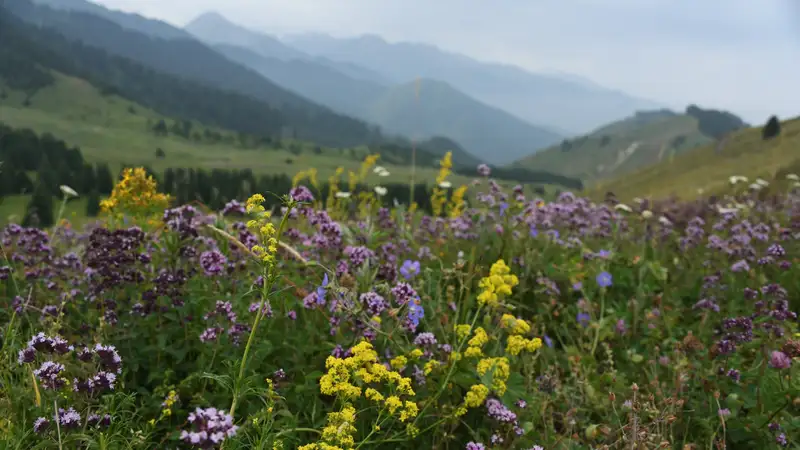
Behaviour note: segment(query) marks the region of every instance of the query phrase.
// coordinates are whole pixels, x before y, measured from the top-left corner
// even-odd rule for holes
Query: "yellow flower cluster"
[[[101,210],[106,213],[115,212],[125,213],[133,215],[146,214],[161,211],[168,207],[170,199],[168,195],[157,192],[157,184],[153,177],[147,175],[145,168],[126,168],[123,172],[121,180],[115,185],[109,198],[100,201]]]
[[[368,155],[362,163],[360,170],[359,176],[360,180],[364,180],[366,178],[367,174],[372,167],[376,164],[380,157],[380,154],[374,154],[372,155]]]
[[[510,335],[507,339],[506,353],[516,356],[523,351],[533,352],[541,348],[542,342],[540,338],[529,339],[522,336],[530,332],[531,326],[525,320],[516,318],[509,314],[503,314],[501,321],[501,328],[505,329]]]
[[[497,395],[502,396],[505,392],[507,387],[506,383],[510,375],[510,365],[508,359],[505,357],[499,357],[495,358],[486,358],[479,361],[477,365],[477,371],[480,376],[483,376],[491,370],[492,372],[492,390],[494,390]]]
[[[415,395],[410,378],[404,377],[395,371],[391,371],[378,362],[378,355],[369,342],[363,341],[351,349],[352,356],[342,359],[330,355],[326,361],[327,373],[320,378],[320,391],[326,395],[338,396],[344,399],[353,399],[362,396],[362,389],[354,385],[351,381],[359,381],[365,384],[386,382],[393,386],[397,394],[411,397]],[[417,405],[411,401],[402,402],[399,396],[393,395],[385,399],[379,391],[373,388],[367,388],[363,395],[368,399],[377,403],[383,403],[393,415],[401,406],[400,420],[404,421],[411,417],[415,417],[417,413]]]
[[[261,244],[253,246],[251,250],[260,260],[269,265],[274,264],[278,248],[277,231],[274,225],[270,220],[271,214],[263,206],[265,199],[261,194],[255,194],[247,200],[246,207],[247,213],[257,216],[256,218],[247,222],[247,228],[252,232],[259,234]]]
[[[465,357],[483,357],[482,348],[487,342],[488,344],[490,338],[486,332],[481,326],[475,329],[474,335],[467,343],[468,347],[465,353]]]
[[[336,200],[336,194],[340,191],[339,184],[341,177],[344,172],[344,167],[338,167],[328,180],[329,188],[328,196],[326,202],[326,210],[333,211]]]
[[[172,416],[172,408],[174,404],[178,401],[178,396],[175,390],[170,390],[167,397],[163,403],[162,416]]]
[[[305,171],[300,171],[293,177],[292,184],[293,187],[297,187],[303,179],[308,179],[311,185],[316,188],[318,187],[317,173],[317,169],[312,168]]]
[[[462,185],[453,192],[449,206],[449,216],[452,218],[456,218],[462,215],[466,206],[464,198],[468,188],[466,185]]]
[[[482,290],[477,299],[479,304],[494,307],[499,303],[500,295],[512,295],[512,288],[518,285],[519,281],[516,275],[512,274],[509,267],[505,264],[504,260],[501,259],[492,265],[489,276],[485,277],[480,280],[479,286]]]
[[[452,164],[452,152],[447,152],[440,162],[440,170],[436,179],[436,186],[434,186],[431,198],[432,211],[434,216],[441,216],[446,200],[446,189],[443,189],[442,185],[444,185],[448,176],[451,172]]]
[[[471,385],[470,389],[465,396],[464,403],[456,409],[455,414],[458,417],[462,416],[467,413],[468,408],[478,408],[484,403],[489,393],[489,389],[482,384]]]

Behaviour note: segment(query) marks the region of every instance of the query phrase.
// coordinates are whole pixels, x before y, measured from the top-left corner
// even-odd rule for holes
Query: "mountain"
[[[217,12],[205,12],[187,24],[184,28],[188,33],[209,44],[225,44],[251,50],[263,57],[287,61],[300,60],[318,64],[337,71],[349,77],[359,80],[363,80],[382,85],[389,85],[390,83],[385,77],[372,70],[364,68],[352,63],[335,61],[319,56],[312,56],[285,44],[275,37],[253,31],[235,24]]]
[[[559,144],[531,155],[513,163],[512,167],[549,171],[590,181],[607,178],[626,173],[671,157],[687,150],[711,142],[712,138],[702,133],[699,128],[699,122],[695,117],[666,110],[656,110],[636,113],[630,117],[604,126],[586,135],[565,140]]]
[[[100,5],[84,0],[32,0],[38,4],[61,10],[83,12],[99,16],[116,23],[127,29],[135,31],[151,36],[164,39],[190,39],[193,37],[187,32],[162,21],[147,18],[137,14],[128,13],[110,10]]]
[[[360,117],[366,117],[390,131],[418,138],[439,135],[451,137],[464,146],[466,150],[491,162],[503,164],[556,142],[560,139],[559,135],[529,124],[501,110],[485,105],[458,91],[445,82],[425,79],[403,84],[388,90],[367,105]]]
[[[187,105],[207,102],[201,98],[194,98],[179,85],[183,82],[191,92],[203,92],[197,85],[216,89],[212,95],[218,98],[227,96],[232,101],[214,104],[215,111],[204,111],[217,121],[242,116],[247,110],[251,116],[244,119],[252,129],[259,122],[264,130],[280,130],[298,138],[317,142],[325,145],[344,146],[361,144],[372,141],[376,136],[374,128],[362,121],[336,113],[295,93],[288,91],[263,77],[255,71],[233,62],[195,39],[161,39],[125,28],[113,21],[88,13],[53,9],[24,0],[5,0],[5,8],[26,22],[53,29],[70,40],[81,42],[81,47],[58,42],[65,50],[95,61],[82,63],[91,64],[105,57],[88,49],[95,48],[129,60],[125,61],[108,58],[116,64],[130,67],[132,61],[158,72],[149,76],[158,80],[167,80],[163,74],[174,76],[164,84],[174,86],[175,92],[167,91],[159,98],[154,98],[153,92],[138,91],[153,103],[171,102],[172,106],[183,108]],[[106,72],[103,82],[114,83],[113,74]],[[125,73],[125,82],[144,87],[135,80],[128,78]],[[180,91],[184,103],[174,102]],[[93,70],[109,69],[94,65]],[[130,92],[130,86],[121,86]],[[142,72],[138,67],[131,70]]]
[[[584,80],[575,80],[560,74],[541,74],[529,72],[515,66],[481,62],[463,55],[447,52],[430,45],[404,42],[390,43],[377,36],[370,35],[353,38],[336,38],[322,34],[307,34],[286,37],[284,42],[306,53],[353,63],[376,71],[397,83],[405,83],[418,78],[428,78],[447,82],[455,88],[476,99],[506,111],[528,122],[575,133],[585,133],[603,124],[629,116],[636,111],[661,108],[659,104],[617,91],[597,86]]]
[[[684,152],[673,159],[664,161],[622,176],[615,177],[594,187],[591,193],[593,197],[600,199],[610,190],[621,200],[627,202],[636,197],[657,199],[674,195],[685,200],[704,196],[729,193],[733,188],[745,186],[730,186],[729,177],[736,175],[748,177],[752,183],[757,177],[772,181],[770,189],[789,189],[786,173],[800,173],[800,157],[796,151],[800,146],[800,117],[781,122],[781,133],[777,138],[766,140],[762,139],[762,127],[746,128],[730,132],[723,141],[710,143]]]
[[[216,50],[234,61],[249,66],[276,83],[333,108],[378,125],[388,132],[424,139],[436,136],[446,136],[461,144],[472,155],[454,153],[454,158],[467,164],[480,160],[473,155],[486,155],[479,158],[495,163],[506,163],[562,139],[558,134],[531,125],[505,112],[481,103],[454,89],[445,83],[431,80],[422,80],[418,83],[409,83],[389,88],[362,80],[356,80],[333,69],[305,60],[284,61],[274,58],[263,57],[252,50],[228,44],[214,45]]]

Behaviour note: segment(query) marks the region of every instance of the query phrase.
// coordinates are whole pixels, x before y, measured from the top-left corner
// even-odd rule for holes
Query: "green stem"
[[[264,279],[262,289],[262,299],[257,313],[244,351],[235,385],[233,398],[229,414],[233,417],[235,412],[241,383],[247,364],[249,352],[252,345],[253,339],[256,334],[259,324],[263,316],[264,305],[267,301],[275,279],[275,270],[276,264],[274,263],[264,269]],[[279,240],[285,228],[292,205],[288,204],[286,212],[282,218],[277,232],[275,238]]]
[[[602,325],[604,317],[605,309],[605,292],[601,293],[601,298],[600,315],[597,328],[594,339],[590,355],[594,355],[596,349],[599,342],[599,336],[602,329]]]
[[[417,421],[422,417],[424,413],[430,406],[436,402],[446,388],[452,375],[455,370],[458,361],[453,361],[453,362],[440,388],[434,397],[429,400],[417,416],[412,424],[416,425]],[[482,304],[477,309],[469,330],[473,330],[480,314],[482,308]],[[459,344],[456,352],[460,353],[469,336],[466,336]]]

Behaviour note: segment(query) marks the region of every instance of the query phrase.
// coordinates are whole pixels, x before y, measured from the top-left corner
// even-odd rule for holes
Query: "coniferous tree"
[[[23,222],[23,226],[51,227],[54,223],[53,202],[52,194],[41,184],[38,184],[36,189],[27,206]]]
[[[100,196],[97,190],[93,188],[90,192],[87,199],[86,215],[89,217],[95,217],[99,214],[100,210]]]
[[[91,191],[97,189],[96,182],[97,184],[95,168],[90,164],[84,164],[81,173],[81,189],[83,193],[91,192]]]
[[[109,195],[113,189],[114,185],[114,179],[109,168],[108,164],[102,163],[104,164],[98,164],[96,170],[96,188],[100,194]]]
[[[781,130],[781,126],[779,121],[777,117],[773,115],[769,119],[765,125],[762,129],[762,140],[768,140],[774,138],[780,135]]]

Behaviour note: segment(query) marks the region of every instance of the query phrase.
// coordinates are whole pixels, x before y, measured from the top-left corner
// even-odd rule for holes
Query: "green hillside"
[[[40,133],[48,132],[71,145],[79,146],[89,162],[108,162],[119,167],[123,165],[147,165],[158,171],[168,167],[181,167],[189,165],[199,168],[252,169],[255,173],[290,174],[313,167],[318,169],[321,177],[328,177],[339,166],[354,170],[369,151],[365,146],[351,149],[321,149],[307,142],[283,140],[278,149],[276,145],[254,148],[242,147],[235,132],[213,129],[224,137],[217,143],[171,135],[158,137],[147,126],[163,119],[169,124],[174,121],[152,110],[115,95],[105,94],[84,80],[55,73],[55,82],[30,96],[22,91],[10,89],[0,78],[0,118],[10,126],[28,128]],[[408,181],[412,172],[409,165],[385,164],[392,176],[387,181]],[[431,165],[416,168],[416,180],[433,182],[437,170]],[[156,151],[159,147],[165,153],[163,158],[156,157]],[[468,177],[460,177],[459,181],[466,181]],[[384,158],[392,161],[391,154]]]
[[[780,136],[766,141],[762,139],[761,127],[744,129],[733,133],[722,145],[712,143],[683,153],[674,158],[594,186],[591,193],[598,198],[610,191],[623,200],[629,200],[634,197],[646,197],[659,198],[675,195],[684,200],[710,194],[727,192],[729,185],[729,176],[740,175],[753,179],[759,176],[769,181],[782,172],[800,171],[800,117],[782,123],[782,132]]]
[[[387,90],[364,106],[361,116],[379,124],[390,131],[421,138],[439,135],[450,137],[464,146],[470,153],[496,163],[506,163],[559,140],[560,136],[548,130],[532,125],[501,110],[484,104],[460,92],[445,82],[427,79],[396,86]]]
[[[637,114],[632,117],[605,126],[587,135],[564,141],[560,144],[538,152],[516,162],[511,166],[555,172],[589,181],[613,177],[668,159],[689,149],[708,143],[712,140],[698,129],[698,120],[692,116],[664,111]]]

